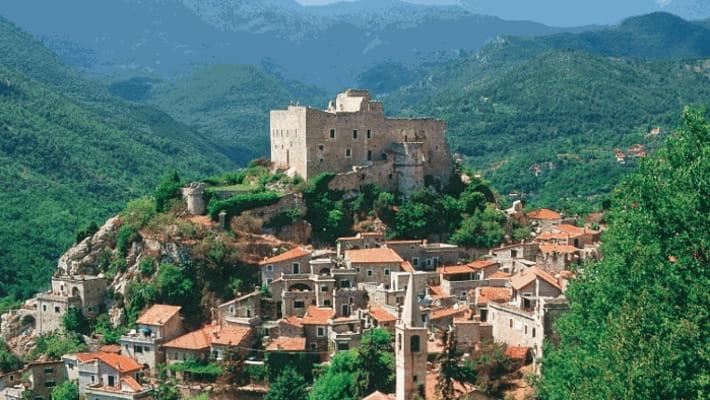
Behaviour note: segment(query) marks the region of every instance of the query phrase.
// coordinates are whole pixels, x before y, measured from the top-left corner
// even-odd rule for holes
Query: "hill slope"
[[[73,240],[72,233],[91,220],[103,220],[128,199],[146,193],[155,183],[164,170],[175,169],[188,176],[197,176],[223,170],[232,166],[227,159],[214,151],[211,144],[197,133],[154,108],[125,103],[108,93],[100,84],[82,79],[79,75],[59,62],[56,56],[31,37],[0,18],[0,144],[0,205],[0,268],[0,298],[10,295],[24,297],[45,285],[58,256]]]

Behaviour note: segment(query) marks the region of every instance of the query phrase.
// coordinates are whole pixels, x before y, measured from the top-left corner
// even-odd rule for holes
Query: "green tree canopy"
[[[640,168],[615,190],[608,218],[610,227],[603,237],[603,260],[588,266],[567,291],[571,309],[556,325],[562,342],[556,347],[549,346],[543,361],[543,377],[538,387],[540,399],[705,399],[710,391],[710,290],[709,246],[710,240],[710,124],[704,119],[702,111],[686,109],[683,114],[683,124],[667,141],[665,148],[641,164]]]
[[[264,398],[264,400],[302,400],[307,398],[307,387],[304,377],[299,374],[292,368],[285,368],[281,373],[274,383],[270,385],[268,394]]]
[[[12,371],[19,370],[23,365],[23,363],[19,356],[15,355],[10,349],[6,342],[0,337],[0,372],[6,373]]]
[[[79,389],[77,385],[73,382],[68,379],[61,384],[53,388],[51,395],[51,400],[79,400]]]

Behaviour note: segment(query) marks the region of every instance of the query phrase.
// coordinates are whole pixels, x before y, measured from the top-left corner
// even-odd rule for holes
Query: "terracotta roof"
[[[468,265],[455,265],[453,266],[446,266],[437,268],[437,272],[444,275],[453,274],[459,274],[470,273],[474,272],[473,268]]]
[[[584,234],[586,230],[583,228],[578,227],[570,224],[561,224],[554,226],[554,230],[555,229],[561,232],[566,233],[573,236],[578,236]]]
[[[419,244],[423,242],[420,240],[389,240],[384,242],[387,244]]]
[[[345,259],[355,263],[397,263],[401,264],[404,260],[393,250],[390,248],[370,248],[372,249],[349,250],[345,251]]]
[[[532,219],[549,220],[562,219],[561,214],[555,211],[548,209],[544,209],[534,210],[528,213],[527,216]]]
[[[511,274],[503,271],[496,271],[496,272],[486,277],[489,279],[506,279],[511,277]]]
[[[499,264],[498,261],[491,259],[488,259],[484,260],[479,260],[466,264],[466,266],[467,266],[474,269],[483,269],[489,267],[493,265]]]
[[[486,304],[490,301],[497,302],[506,302],[510,300],[513,291],[509,288],[497,287],[480,287],[477,291],[476,304],[479,305]]]
[[[141,315],[136,322],[139,324],[147,325],[162,326],[167,322],[181,310],[181,306],[159,304],[155,304],[141,314]]]
[[[326,325],[329,319],[333,318],[334,312],[331,308],[321,308],[314,306],[309,306],[303,318],[303,325]]]
[[[303,327],[303,319],[296,316],[288,316],[283,318],[282,318],[280,322],[283,323],[294,326],[299,327]]]
[[[437,286],[431,286],[429,287],[429,291],[432,297],[435,298],[440,299],[448,297],[452,297],[446,295],[443,288],[439,285],[435,285]]]
[[[372,318],[376,320],[380,323],[394,322],[398,319],[386,310],[378,307],[371,307],[369,311]]]
[[[566,253],[568,254],[577,252],[579,249],[571,245],[567,245],[553,244],[544,243],[539,245],[540,251],[544,253]]]
[[[415,272],[415,270],[412,265],[409,261],[403,261],[400,266],[401,270],[405,272]]]
[[[222,327],[218,325],[207,325],[202,328],[183,335],[168,342],[162,346],[166,347],[197,351],[208,349],[212,344],[232,346],[240,345],[243,340],[251,333],[251,328],[240,327],[227,325]]]
[[[138,383],[134,378],[130,376],[125,376],[127,377],[122,378],[122,382],[124,383],[134,391],[137,392],[143,391],[144,389],[141,384]]]
[[[555,239],[560,240],[566,240],[570,238],[570,236],[568,233],[560,232],[544,232],[540,234],[534,239],[538,240],[551,240]]]
[[[81,363],[90,362],[96,360],[100,361],[121,373],[127,373],[141,370],[141,365],[131,358],[117,354],[101,352],[95,352],[91,353],[77,353],[76,357]]]
[[[277,337],[270,342],[266,347],[266,351],[305,351],[306,347],[306,339],[299,337]]]
[[[453,308],[445,308],[431,311],[429,315],[429,320],[434,320],[466,313],[466,308],[461,307],[457,309]]]
[[[530,347],[522,347],[515,346],[506,348],[505,353],[507,356],[514,360],[525,360],[530,352]]]
[[[100,349],[101,352],[119,354],[121,353],[121,349],[120,345],[102,345]]]
[[[376,391],[364,398],[362,399],[365,400],[392,400],[392,397],[385,394],[379,391]]]
[[[521,271],[515,275],[511,279],[511,285],[514,289],[519,290],[526,286],[532,282],[537,278],[544,280],[553,286],[561,290],[561,288],[554,277],[548,273],[536,266],[534,266]]]
[[[264,265],[278,263],[295,259],[310,255],[312,252],[303,248],[299,246],[286,252],[279,255],[264,259],[259,265]]]

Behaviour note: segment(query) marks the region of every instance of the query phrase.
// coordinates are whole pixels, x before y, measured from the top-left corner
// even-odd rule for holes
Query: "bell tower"
[[[400,317],[395,327],[396,342],[395,346],[396,360],[396,400],[412,400],[415,394],[420,393],[424,399],[424,389],[426,384],[427,360],[427,331],[423,323],[416,294],[416,289],[413,274],[410,273],[404,303]]]

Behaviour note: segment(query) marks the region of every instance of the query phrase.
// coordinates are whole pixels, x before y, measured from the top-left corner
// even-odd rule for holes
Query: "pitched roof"
[[[376,391],[364,398],[362,399],[365,400],[392,400],[392,397],[385,394],[379,391]]]
[[[386,310],[382,308],[376,307],[371,307],[369,311],[371,317],[379,322],[379,323],[396,322],[396,316],[393,315]]]
[[[404,261],[395,251],[390,248],[382,247],[384,248],[377,248],[353,250],[346,250],[344,258],[354,263],[401,263]]]
[[[548,209],[543,208],[543,209],[534,210],[528,213],[527,216],[532,219],[549,220],[561,219],[563,217],[558,212]]]
[[[478,260],[467,264],[465,265],[473,269],[484,269],[493,265],[499,264],[497,260],[491,259],[487,259],[483,260]]]
[[[415,270],[412,265],[409,261],[403,261],[400,266],[401,270],[404,272],[415,272]]]
[[[479,305],[487,304],[489,301],[498,302],[505,302],[509,301],[512,295],[512,291],[510,288],[500,287],[480,287],[477,291],[476,304]]]
[[[98,352],[91,353],[77,353],[76,357],[81,363],[90,362],[96,360],[100,361],[121,373],[127,373],[141,370],[141,365],[131,358],[114,353]]]
[[[326,325],[329,319],[333,318],[334,312],[331,308],[320,308],[316,306],[309,306],[304,316],[302,321],[303,325]]]
[[[543,280],[550,284],[558,289],[562,290],[557,281],[553,276],[536,266],[534,266],[521,271],[515,275],[511,279],[511,285],[514,289],[519,290],[526,286],[538,278]]]
[[[440,286],[442,285],[438,285],[434,286],[430,286],[428,289],[430,294],[432,298],[440,299],[450,297],[452,297],[445,294],[444,289]]]
[[[507,279],[511,277],[511,274],[504,271],[497,271],[492,274],[486,277],[489,279]]]
[[[561,232],[566,233],[573,236],[578,236],[583,234],[587,231],[583,228],[582,228],[569,224],[561,224],[554,226],[554,230],[555,229]]]
[[[299,258],[310,255],[312,252],[301,247],[297,245],[297,247],[279,255],[267,258],[260,262],[259,265],[273,264],[291,260]]]
[[[202,328],[188,333],[172,340],[162,345],[166,347],[197,351],[208,349],[212,344],[234,346],[241,344],[244,339],[249,336],[251,332],[251,328],[232,326],[231,325],[221,326],[212,324],[207,325]]]
[[[148,325],[160,326],[166,323],[181,310],[180,306],[160,304],[153,304],[150,308],[143,312],[136,322],[139,324]]]
[[[266,347],[266,351],[305,351],[306,347],[306,338],[296,337],[277,337],[270,342]]]
[[[466,313],[466,308],[462,307],[457,308],[449,307],[451,308],[446,308],[434,310],[430,312],[429,319],[431,320],[435,320],[443,318],[462,314]]]
[[[279,321],[279,323],[283,323],[294,326],[299,327],[303,327],[303,319],[296,316],[291,315],[283,318]]]
[[[129,388],[136,392],[139,392],[144,390],[143,386],[134,379],[134,378],[130,376],[126,376],[121,379],[122,383],[126,384]]]
[[[111,353],[120,354],[121,352],[121,346],[119,345],[104,345],[100,347],[99,351],[107,353]]]
[[[544,243],[539,245],[540,251],[544,253],[565,253],[570,254],[579,251],[576,247],[568,245],[552,244]]]
[[[445,266],[437,268],[437,272],[444,275],[455,274],[459,274],[470,273],[474,272],[473,268],[468,265],[454,265],[452,266]]]

